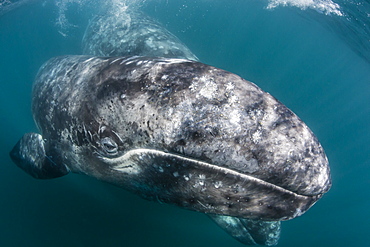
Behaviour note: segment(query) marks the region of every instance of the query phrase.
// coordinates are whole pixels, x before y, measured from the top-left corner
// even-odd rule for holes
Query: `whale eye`
[[[101,146],[106,153],[109,154],[116,154],[118,151],[118,146],[116,142],[109,137],[103,137],[105,138],[101,139]]]

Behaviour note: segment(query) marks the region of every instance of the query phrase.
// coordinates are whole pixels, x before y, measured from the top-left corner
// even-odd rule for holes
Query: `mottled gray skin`
[[[70,171],[85,174],[130,190],[150,200],[155,200],[202,212],[254,219],[279,221],[293,218],[302,214],[318,200],[331,186],[328,163],[322,147],[307,126],[293,113],[270,95],[264,92],[255,85],[231,73],[201,63],[176,59],[157,59],[141,57],[121,58],[99,58],[83,56],[68,56],[50,59],[39,71],[33,90],[33,115],[42,136],[36,134],[28,135],[18,143],[11,153],[13,160],[25,171],[38,178],[60,177]],[[27,156],[34,147],[30,142],[39,143],[45,154],[44,161]],[[43,166],[52,167],[44,174]]]
[[[139,11],[126,10],[128,11],[117,11],[112,14],[105,14],[94,17],[90,22],[85,32],[82,43],[83,49],[83,54],[99,56],[131,56],[135,55],[140,56],[163,57],[172,58],[185,58],[191,60],[198,60],[196,56],[174,35],[167,30],[159,23],[150,17]]]

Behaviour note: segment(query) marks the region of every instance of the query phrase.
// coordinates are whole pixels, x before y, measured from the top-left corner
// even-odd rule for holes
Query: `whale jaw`
[[[294,218],[302,214],[310,208],[322,195],[309,196],[301,195],[254,177],[230,169],[176,154],[150,149],[135,149],[115,158],[99,157],[110,168],[112,176],[108,178],[106,176],[101,179],[133,191],[143,197],[150,200],[157,200],[192,210],[211,214],[226,215],[244,218],[272,221],[286,220]]]

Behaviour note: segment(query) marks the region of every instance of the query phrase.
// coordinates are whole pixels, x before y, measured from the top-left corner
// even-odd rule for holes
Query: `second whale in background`
[[[189,49],[186,45],[182,43],[179,39],[165,28],[157,21],[140,11],[127,9],[121,10],[120,8],[109,11],[105,14],[98,15],[93,18],[85,31],[82,43],[83,50],[83,54],[87,55],[104,56],[147,56],[154,57],[177,58],[187,59],[197,61],[198,59]]]

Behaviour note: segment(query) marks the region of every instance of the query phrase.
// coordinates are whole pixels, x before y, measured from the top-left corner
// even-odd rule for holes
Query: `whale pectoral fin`
[[[272,246],[277,244],[279,239],[280,233],[280,221],[264,221],[233,217],[231,216],[208,214],[209,217],[224,230],[234,238],[240,242],[247,245],[263,245]]]
[[[10,153],[10,157],[16,165],[35,178],[40,179],[47,179],[56,178],[67,174],[70,170],[64,165],[60,165],[53,162],[51,158],[47,156],[45,150],[44,141],[41,135],[36,133],[27,133],[22,137],[14,147]]]

